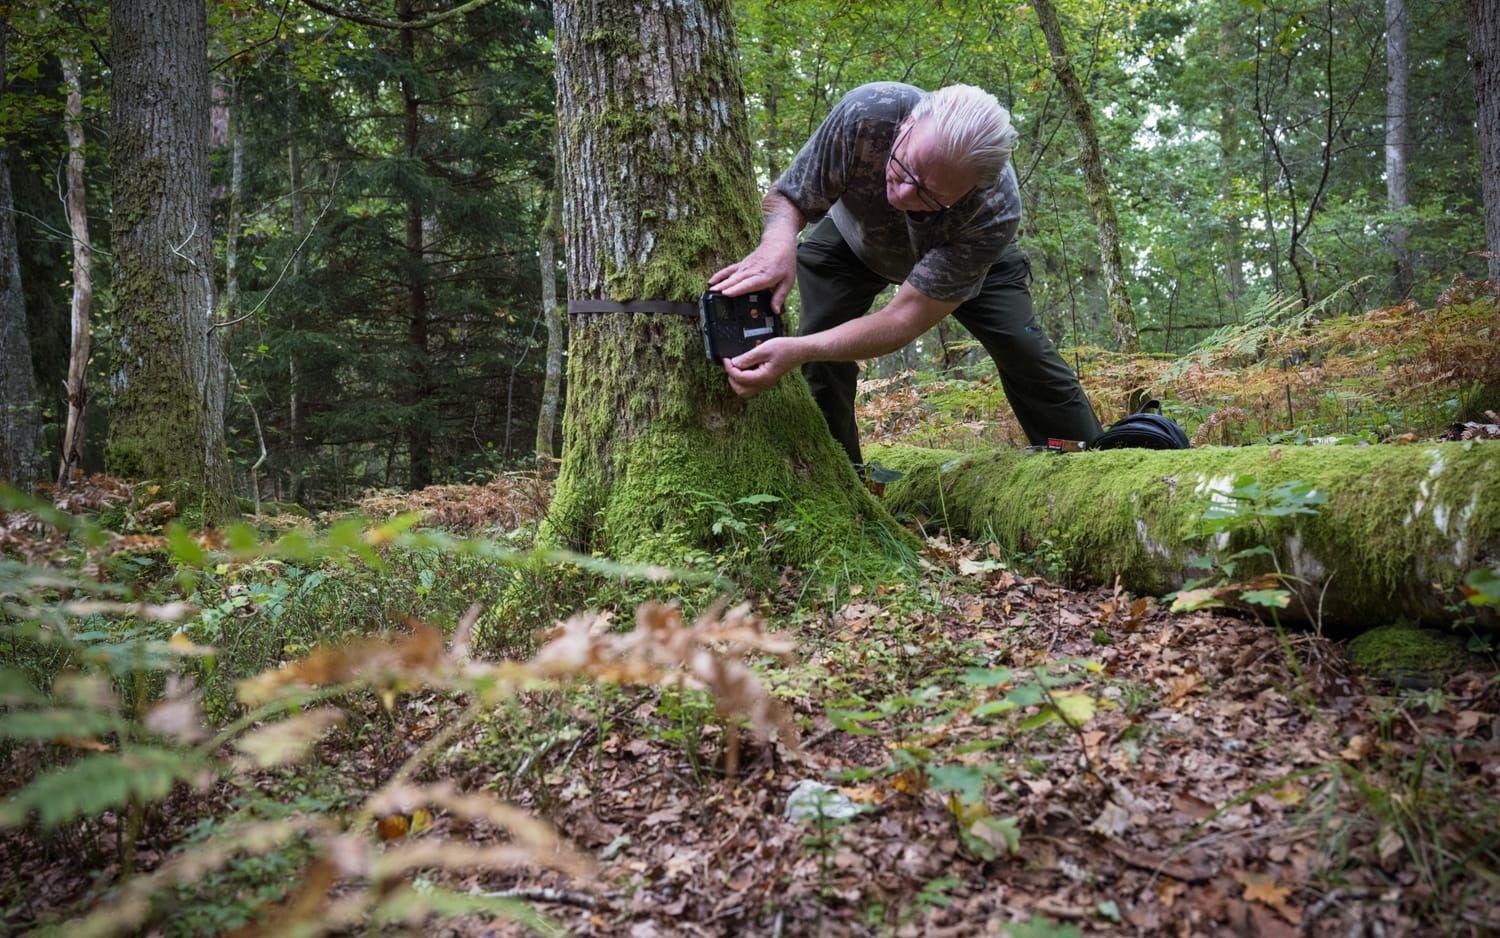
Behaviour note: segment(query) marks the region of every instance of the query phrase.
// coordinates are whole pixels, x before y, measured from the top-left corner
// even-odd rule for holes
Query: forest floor
[[[1493,933],[1500,803],[1500,688],[1493,669],[1465,672],[1419,690],[1396,690],[1352,672],[1340,643],[1225,613],[1172,614],[1153,600],[1020,574],[977,545],[929,539],[923,582],[811,604],[790,570],[756,611],[797,644],[791,665],[767,664],[759,673],[800,726],[800,747],[746,739],[735,778],[724,775],[724,725],[701,692],[601,686],[525,694],[471,725],[417,771],[418,778],[497,795],[541,818],[598,864],[592,878],[510,870],[431,873],[430,881],[466,893],[522,897],[566,931],[587,935],[1339,934]],[[196,792],[181,788],[144,819],[133,862],[148,871],[226,819],[312,812],[344,817],[465,709],[455,694],[418,691],[396,697],[388,712],[374,694],[350,695],[351,723],[324,739],[309,760]],[[62,837],[28,827],[4,834],[7,931],[85,909],[117,892],[121,817],[108,811]],[[254,858],[176,892],[151,918],[151,933],[275,934],[315,861],[306,847]],[[494,842],[499,834],[442,813],[380,819],[380,839]],[[401,930],[458,935],[523,934],[523,926],[472,914]],[[428,512],[472,513],[484,498],[460,487],[412,497]],[[800,819],[788,817],[791,793],[806,779],[829,786]],[[0,791],[14,792],[37,764],[20,748],[0,777]],[[311,905],[336,899],[342,887],[328,883]],[[516,485],[506,508],[537,493]]]
[[[1492,656],[1397,687],[1351,666],[1346,642],[1278,625],[1265,610],[1171,612],[1161,600],[1076,582],[1044,550],[1013,558],[985,545],[926,537],[922,576],[895,585],[815,587],[791,569],[757,596],[749,624],[777,633],[788,655],[754,657],[754,678],[726,667],[706,641],[680,659],[732,697],[726,719],[705,690],[628,681],[620,666],[473,706],[473,668],[459,652],[469,604],[493,607],[506,595],[511,571],[454,541],[399,547],[400,533],[262,514],[250,541],[297,530],[366,559],[329,559],[302,544],[300,556],[232,560],[222,537],[173,535],[171,506],[115,480],[99,480],[57,502],[70,516],[107,518],[111,531],[86,550],[27,513],[0,513],[0,597],[7,601],[0,667],[0,826],[0,933],[19,933],[91,914],[91,933],[281,935],[298,933],[676,935],[1481,935],[1500,931],[1500,684]],[[1168,408],[1200,442],[1387,442],[1500,436],[1492,409],[1497,305],[1456,293],[1432,310],[1385,309],[1317,325],[1255,317],[1176,361],[1098,360],[1085,371],[1091,394],[1116,401],[1141,383],[1174,389]],[[1000,392],[985,365],[917,383],[901,377],[871,384],[860,415],[869,439],[970,448],[1016,442]],[[547,508],[547,481],[524,473],[482,484],[373,495],[354,508],[375,520],[415,512],[425,528],[504,544]],[[323,709],[239,727],[256,745],[202,743],[199,721],[217,728],[242,715],[235,688],[298,659],[345,680],[338,655],[407,662],[403,679],[338,691]],[[502,801],[546,821],[583,856],[570,873],[547,872],[540,848],[500,863],[505,845],[546,841],[494,805]],[[166,775],[160,785],[115,776],[143,739],[160,749],[175,731],[175,749],[217,769]],[[618,581],[589,604],[656,626],[672,615],[643,601],[663,590]],[[162,612],[64,601],[98,581],[133,582]],[[302,825],[297,835],[203,860],[215,842],[272,824]],[[32,806],[56,823],[5,821],[7,804],[58,778]],[[410,781],[443,803],[410,809],[375,795]],[[797,745],[740,732],[745,715],[753,727],[795,726]],[[66,684],[59,676],[80,665],[114,676],[112,682]],[[23,630],[30,615],[68,637],[52,645]],[[543,640],[511,635],[503,651],[524,658]],[[200,682],[191,699],[165,680],[177,668]],[[396,855],[410,866],[393,879],[370,871]],[[681,592],[714,625],[710,594]],[[515,900],[506,917],[464,911]],[[69,558],[71,580],[54,578],[57,558]],[[348,911],[380,907],[384,925]],[[755,551],[753,522],[737,556]]]

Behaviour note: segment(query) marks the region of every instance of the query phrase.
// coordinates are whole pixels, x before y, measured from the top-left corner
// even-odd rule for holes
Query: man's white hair
[[[1009,112],[988,92],[972,85],[953,85],[925,94],[913,108],[910,117],[913,126],[924,121],[929,123],[932,144],[937,155],[947,160],[976,170],[983,181],[996,177],[1010,158],[1018,134],[1012,125]]]

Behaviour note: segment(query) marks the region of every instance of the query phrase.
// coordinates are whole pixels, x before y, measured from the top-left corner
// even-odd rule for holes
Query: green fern
[[[103,753],[86,756],[68,765],[45,773],[0,806],[0,827],[13,827],[24,823],[34,810],[43,826],[54,826],[77,817],[123,806],[133,798],[145,802],[163,798],[177,782],[192,777],[207,767],[200,758],[191,753],[154,747],[134,747],[115,753]]]
[[[83,739],[122,731],[124,723],[112,714],[89,710],[54,709],[41,711],[19,711],[0,715],[0,738],[20,740],[49,740],[61,738]]]

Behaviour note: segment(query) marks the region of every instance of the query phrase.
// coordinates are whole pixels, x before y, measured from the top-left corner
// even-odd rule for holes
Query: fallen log
[[[1298,594],[1282,615],[1305,619],[1320,620],[1355,633],[1400,620],[1435,624],[1473,613],[1457,589],[1472,569],[1500,566],[1500,442],[1466,441],[1412,446],[1296,446],[1206,447],[1183,451],[1119,450],[1069,454],[1027,454],[1017,449],[969,453],[900,446],[867,446],[867,458],[904,473],[886,488],[885,503],[896,514],[914,515],[975,539],[992,540],[1014,554],[1046,552],[1076,574],[1107,585],[1119,577],[1125,588],[1137,593],[1162,595],[1210,573],[1227,556],[1260,543],[1271,549],[1284,572],[1304,582],[1286,584]],[[1266,489],[1290,481],[1308,482],[1327,497],[1314,514],[1261,517],[1231,533],[1208,533],[1203,514],[1210,505],[1232,505],[1236,480],[1251,476]],[[1238,561],[1234,579],[1242,581],[1273,568],[1263,554]]]

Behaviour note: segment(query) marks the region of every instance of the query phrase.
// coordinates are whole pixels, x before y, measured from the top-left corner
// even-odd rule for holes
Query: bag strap
[[[699,304],[695,302],[678,302],[659,300],[636,300],[624,302],[604,299],[590,300],[570,300],[566,303],[568,315],[611,313],[633,313],[677,315],[697,317],[699,313]]]

